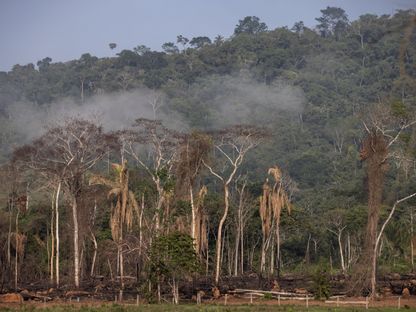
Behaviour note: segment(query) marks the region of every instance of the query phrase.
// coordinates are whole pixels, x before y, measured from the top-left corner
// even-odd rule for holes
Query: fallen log
[[[20,294],[23,298],[25,300],[30,300],[47,301],[51,301],[52,299],[51,297],[38,294],[30,292],[28,290],[24,290],[20,292]]]

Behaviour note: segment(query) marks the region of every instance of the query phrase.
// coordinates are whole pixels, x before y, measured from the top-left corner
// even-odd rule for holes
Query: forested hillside
[[[364,15],[352,22],[342,9],[329,7],[322,10],[314,30],[299,22],[292,26],[270,29],[256,17],[248,16],[239,21],[232,36],[186,38],[181,35],[164,44],[160,53],[140,44],[131,50],[118,51],[117,44],[109,44],[115,57],[101,58],[85,53],[79,59],[60,63],[46,57],[35,64],[16,65],[8,72],[0,72],[1,178],[0,190],[1,266],[2,287],[16,287],[37,281],[54,285],[78,285],[98,275],[119,282],[121,288],[134,277],[138,287],[152,281],[157,285],[164,280],[173,281],[173,295],[178,281],[189,275],[210,275],[218,284],[223,276],[256,273],[269,276],[291,272],[314,272],[317,266],[333,272],[354,273],[354,267],[369,261],[365,250],[374,249],[375,237],[396,201],[416,192],[415,176],[416,134],[414,126],[416,98],[416,28],[415,11],[399,11],[391,16]],[[377,246],[378,273],[413,271],[414,213],[415,201],[411,198],[398,205]],[[382,158],[374,166],[375,156]]]

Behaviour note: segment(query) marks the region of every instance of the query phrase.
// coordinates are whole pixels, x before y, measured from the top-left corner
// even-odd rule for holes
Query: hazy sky
[[[345,9],[351,20],[364,13],[383,14],[392,14],[398,9],[416,8],[416,0],[250,0],[82,0],[0,0],[0,71],[8,71],[15,64],[35,63],[46,56],[51,57],[54,62],[80,58],[81,54],[88,52],[99,57],[113,55],[123,49],[129,49],[142,44],[154,49],[160,50],[163,43],[176,40],[176,36],[181,34],[189,38],[203,35],[212,38],[219,34],[227,38],[231,35],[238,20],[249,15],[256,15],[272,29],[282,26],[291,26],[297,21],[303,20],[307,26],[312,27],[317,23],[313,20],[321,15],[320,10],[328,6],[336,6]],[[111,42],[117,43],[117,49],[111,51],[107,45]]]

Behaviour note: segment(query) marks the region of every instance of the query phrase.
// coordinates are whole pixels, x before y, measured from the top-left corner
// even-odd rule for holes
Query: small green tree
[[[193,240],[189,235],[177,232],[157,237],[153,243],[151,248],[150,259],[150,279],[157,282],[158,295],[159,303],[160,301],[160,286],[161,282],[166,282],[171,286],[174,303],[178,305],[179,297],[179,280],[189,277],[193,273],[198,272],[199,265],[198,258],[194,249]]]

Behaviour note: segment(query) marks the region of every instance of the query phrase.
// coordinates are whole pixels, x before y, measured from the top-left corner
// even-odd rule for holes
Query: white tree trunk
[[[59,289],[60,281],[60,246],[59,225],[59,200],[61,188],[61,181],[58,185],[55,198],[55,229],[56,249],[55,269],[56,279],[56,287],[58,287]]]
[[[55,235],[54,231],[55,215],[55,195],[54,193],[52,197],[51,212],[51,222],[50,226],[51,240],[51,245],[50,254],[48,249],[49,261],[49,262],[50,268],[49,266],[50,278],[50,282],[53,283],[55,278],[54,268],[55,250]]]
[[[191,183],[189,186],[190,201],[191,207],[192,220],[191,221],[191,236],[194,241],[194,247],[197,251],[197,245],[198,244],[196,241],[196,210],[194,202],[193,189]]]
[[[228,214],[229,206],[229,187],[227,183],[225,183],[224,186],[224,202],[225,206],[222,218],[221,219],[218,228],[216,247],[216,263],[215,280],[215,284],[218,284],[221,271],[221,261],[222,233],[222,229]]]
[[[345,273],[346,269],[345,266],[345,262],[343,252],[342,239],[341,241],[342,235],[342,231],[339,231],[338,235],[338,240],[340,256],[341,268],[343,273]]]
[[[405,201],[415,196],[416,196],[416,192],[412,194],[407,196],[396,201],[391,210],[387,218],[383,224],[376,238],[375,246],[373,252],[373,257],[371,275],[371,297],[375,299],[376,293],[376,279],[377,257],[377,252],[380,241],[385,228],[391,219],[396,209],[397,205],[404,201]]]
[[[80,284],[79,265],[79,229],[77,215],[77,202],[75,197],[73,197],[72,200],[72,212],[74,231],[73,235],[74,235],[73,239],[74,257],[74,279],[75,287],[78,288]]]

